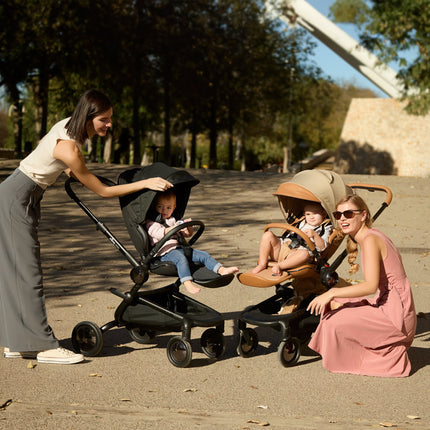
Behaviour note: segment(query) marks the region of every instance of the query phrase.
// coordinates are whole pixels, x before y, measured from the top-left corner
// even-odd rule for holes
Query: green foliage
[[[239,165],[237,142],[242,141],[243,157],[252,165],[282,162],[283,148],[288,144],[290,133],[292,143],[306,143],[306,151],[335,146],[346,109],[336,107],[343,91],[323,79],[319,70],[307,60],[314,47],[310,37],[304,30],[287,30],[265,13],[264,2],[256,0],[124,0],[75,0],[66,6],[57,0],[5,0],[0,3],[0,86],[4,87],[13,104],[22,97],[25,106],[23,142],[31,142],[34,147],[40,136],[58,120],[70,115],[80,95],[88,88],[96,87],[106,92],[114,103],[113,159],[139,163],[143,152],[152,152],[150,136],[157,133],[160,159],[175,165],[184,165],[184,146],[176,142],[175,136],[192,135],[205,135],[194,149],[192,165],[196,165],[196,160],[212,167],[226,166],[231,167]],[[295,145],[294,159],[303,157],[305,145]]]
[[[404,99],[408,100],[408,111],[417,114],[426,114],[430,109],[430,70],[429,66],[430,58],[430,0],[379,0],[369,1],[363,4],[363,0],[337,0],[332,7],[331,11],[336,19],[340,21],[348,20],[353,23],[359,20],[362,26],[361,42],[386,62],[396,62],[399,66],[398,76],[404,84],[405,90]],[[351,9],[356,12],[350,14]]]

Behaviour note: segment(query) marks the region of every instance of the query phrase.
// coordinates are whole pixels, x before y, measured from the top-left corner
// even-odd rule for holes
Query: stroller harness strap
[[[281,236],[282,240],[289,239],[292,241],[289,245],[289,248],[292,249],[302,246],[309,248],[304,239],[294,232],[288,231]],[[329,225],[331,221],[327,219],[321,224],[313,230],[320,236],[323,236],[325,233],[325,226]],[[301,231],[301,229],[305,223],[305,219],[304,218],[300,220],[298,227]]]

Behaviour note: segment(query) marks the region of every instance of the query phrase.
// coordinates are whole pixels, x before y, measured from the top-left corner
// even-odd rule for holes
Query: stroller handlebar
[[[76,203],[92,221],[96,225],[97,229],[101,231],[111,242],[127,259],[133,267],[139,267],[139,263],[133,256],[119,241],[112,233],[106,225],[98,218],[93,213],[79,198],[76,194],[72,188],[71,184],[79,181],[74,178],[70,177],[65,181],[65,188],[67,193]],[[104,177],[96,176],[101,182],[108,186],[112,186],[117,185],[112,181]]]
[[[205,228],[204,223],[198,220],[193,220],[184,222],[178,225],[173,228],[158,242],[153,247],[145,260],[149,260],[153,258],[157,253],[165,244],[167,241],[178,234],[178,232],[185,228],[195,226],[199,226],[198,229],[188,241],[187,246],[192,246],[198,239],[202,234]]]
[[[384,204],[385,207],[389,206],[392,200],[392,193],[390,189],[384,186],[380,185],[363,184],[359,183],[352,183],[347,185],[351,187],[351,188],[356,189],[362,189],[367,190],[371,192],[377,191],[381,191],[386,193],[386,198],[383,204]]]

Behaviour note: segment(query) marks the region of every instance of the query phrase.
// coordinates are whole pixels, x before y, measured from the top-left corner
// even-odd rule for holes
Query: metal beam
[[[355,40],[304,0],[284,0],[280,3],[285,15],[280,15],[280,19],[288,25],[298,24],[307,30],[328,47],[378,87],[389,96],[393,98],[400,98],[403,94],[404,88],[400,80],[396,78],[397,73],[387,65],[383,63],[373,54],[361,45]]]

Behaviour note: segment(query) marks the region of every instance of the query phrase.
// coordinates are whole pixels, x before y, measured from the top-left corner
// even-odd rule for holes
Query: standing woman
[[[324,367],[331,372],[390,377],[404,377],[410,374],[411,366],[407,352],[412,343],[416,328],[416,316],[411,289],[402,263],[401,256],[388,237],[371,226],[371,217],[367,206],[361,197],[353,195],[343,199],[337,206],[337,211],[333,213],[343,232],[348,235],[347,251],[352,274],[359,269],[355,261],[358,245],[361,251],[361,258],[365,280],[358,284],[340,288],[332,288],[314,299],[308,306],[310,313],[321,314],[321,321],[308,346],[322,356]],[[366,297],[375,294],[372,298]]]
[[[38,228],[40,216],[40,204],[45,188],[54,183],[62,171],[73,176],[92,191],[102,197],[115,197],[135,192],[146,188],[162,192],[173,185],[161,178],[154,178],[110,187],[103,184],[87,169],[81,149],[86,139],[97,135],[103,137],[111,125],[113,111],[111,102],[105,95],[97,90],[93,89],[84,93],[71,116],[55,124],[33,152],[23,159],[17,169],[4,181],[0,184],[0,345],[4,347],[4,358],[34,358],[43,363],[71,364],[83,361],[83,356],[59,347],[59,343],[47,321],[38,236]]]

